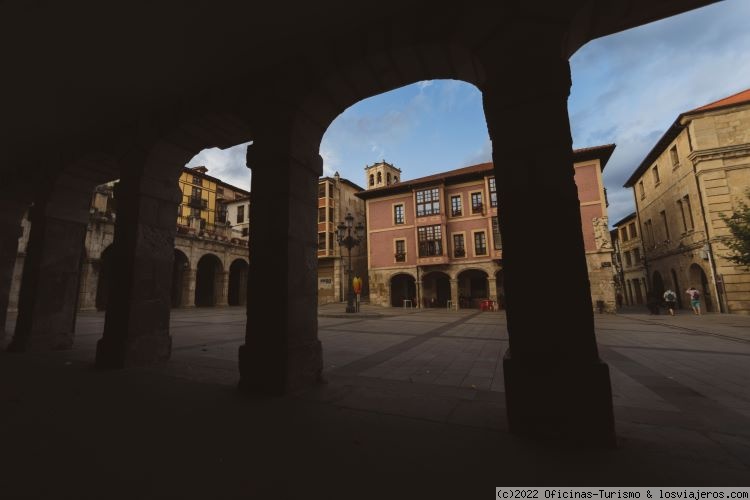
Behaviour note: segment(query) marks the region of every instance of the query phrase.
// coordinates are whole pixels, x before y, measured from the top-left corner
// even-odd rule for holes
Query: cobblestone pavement
[[[718,314],[654,316],[635,311],[595,316],[600,355],[610,366],[619,447],[615,450],[583,452],[547,448],[515,438],[507,433],[501,360],[508,343],[504,312],[397,309],[363,305],[360,313],[346,314],[341,303],[319,308],[319,338],[323,342],[326,384],[280,400],[252,402],[246,421],[280,418],[294,420],[277,444],[255,436],[271,463],[285,468],[284,451],[294,454],[304,445],[324,455],[329,462],[308,465],[304,476],[317,485],[313,472],[329,471],[326,464],[344,471],[349,477],[339,485],[342,495],[356,478],[367,481],[366,471],[389,475],[382,485],[404,478],[414,489],[421,474],[449,478],[457,493],[471,489],[461,478],[474,477],[488,488],[504,484],[603,485],[750,485],[750,317]],[[136,385],[150,398],[170,400],[178,413],[169,415],[176,428],[201,434],[228,436],[238,423],[236,416],[220,424],[213,412],[236,406],[237,350],[244,337],[245,313],[242,308],[175,310],[172,315],[173,357],[166,365],[101,374],[89,368],[103,324],[103,313],[81,313],[78,319],[75,350],[43,355],[0,355],[0,378],[7,393],[4,429],[31,429],[42,421],[40,415],[60,408],[61,399],[30,399],[33,390],[11,381],[30,366],[57,373],[54,383],[34,382],[36,391],[51,390],[65,378],[64,365],[83,389],[71,393],[68,384],[57,392],[90,406],[87,396],[97,383]],[[106,425],[96,419],[107,411],[97,407],[91,416],[73,408],[64,420],[72,429],[88,422],[98,429]],[[205,452],[206,445],[237,467],[241,458],[212,442],[195,447]],[[270,483],[264,479],[243,488],[231,480],[234,490],[262,492]],[[190,407],[196,394],[215,403],[192,413]],[[199,414],[207,420],[208,429],[195,421]],[[39,454],[48,448],[37,442]],[[171,453],[166,458],[183,463]],[[196,444],[186,437],[189,450]],[[294,417],[284,412],[294,407]]]

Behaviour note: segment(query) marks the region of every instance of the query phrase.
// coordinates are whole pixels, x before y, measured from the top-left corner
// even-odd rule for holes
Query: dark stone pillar
[[[317,336],[317,247],[316,220],[318,179],[322,172],[322,160],[316,150],[294,156],[282,141],[259,138],[248,148],[247,163],[252,169],[252,199],[249,247],[250,258],[247,299],[247,324],[245,344],[239,348],[240,389],[250,393],[275,396],[313,384],[320,380],[322,369],[322,348]]]
[[[90,204],[92,186],[81,186],[73,179],[61,179],[50,193],[46,193],[36,199],[28,212],[31,225],[21,284],[15,333],[7,350],[15,352],[67,349],[73,346],[75,324],[79,294],[79,283]]]
[[[483,88],[484,108],[493,149],[493,158],[498,189],[498,213],[503,242],[504,284],[510,347],[503,358],[508,418],[511,432],[547,440],[558,440],[578,445],[613,446],[615,441],[611,391],[608,367],[598,357],[577,190],[574,180],[571,133],[567,111],[567,100],[571,83],[568,62],[561,57],[559,46],[536,38],[527,43],[537,51],[515,60],[496,58],[487,64],[487,80]]]
[[[21,219],[30,204],[19,202],[11,202],[4,199],[0,204],[0,340],[4,339],[6,334],[5,327],[14,269],[18,254],[19,239],[22,234]]]
[[[167,360],[171,353],[171,337],[169,332],[176,212],[181,196],[176,178],[164,179],[125,173],[115,189],[116,214],[115,233],[112,249],[112,273],[103,334],[97,345],[96,364],[97,368],[119,368],[129,365],[146,365]]]

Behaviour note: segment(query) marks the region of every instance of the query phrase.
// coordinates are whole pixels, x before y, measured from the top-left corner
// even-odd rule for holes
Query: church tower
[[[401,176],[401,170],[393,165],[383,161],[365,167],[366,181],[365,179],[366,190],[367,190],[389,186],[398,182]]]

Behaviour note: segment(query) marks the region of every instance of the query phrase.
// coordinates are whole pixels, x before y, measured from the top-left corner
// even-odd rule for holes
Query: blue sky
[[[617,147],[604,172],[604,182],[608,191],[610,224],[634,210],[632,193],[621,186],[659,138],[680,113],[735,93],[750,87],[750,0],[725,0],[715,4],[677,16],[589,42],[571,57],[572,86],[568,106],[575,149],[614,142]],[[324,160],[324,176],[336,172],[364,187],[364,166],[384,159],[402,169],[402,181],[491,160],[491,150],[479,89],[469,84],[450,79],[420,82],[364,100],[345,110],[330,126],[321,142],[320,153]],[[199,153],[188,165],[206,165],[211,174],[243,187],[249,186],[250,174],[245,165],[245,144],[224,150],[212,149]]]

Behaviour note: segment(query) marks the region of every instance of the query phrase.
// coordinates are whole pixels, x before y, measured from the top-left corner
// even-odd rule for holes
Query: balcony
[[[396,262],[405,262],[405,253],[397,253],[396,252],[395,257]]]
[[[466,256],[465,249],[462,247],[456,247],[454,250],[454,258],[462,258]]]
[[[207,200],[200,198],[201,197],[190,196],[188,203],[188,206],[192,208],[205,209],[203,210],[207,209]]]
[[[483,213],[483,204],[481,203],[477,203],[479,204],[472,205],[472,214],[479,214]]]

